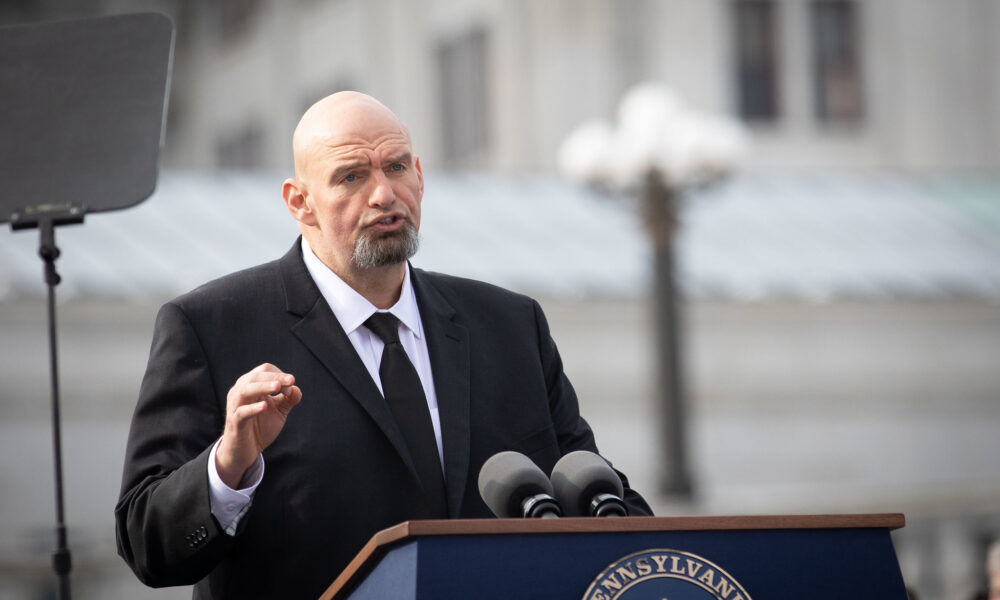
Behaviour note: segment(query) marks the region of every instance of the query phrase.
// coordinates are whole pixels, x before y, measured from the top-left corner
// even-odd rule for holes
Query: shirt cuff
[[[262,455],[258,455],[255,461],[245,472],[239,484],[241,488],[234,490],[224,483],[218,473],[215,459],[220,439],[212,447],[208,462],[208,470],[210,501],[211,512],[225,532],[231,536],[235,535],[238,523],[250,508],[255,490],[262,480],[264,472],[264,463]]]

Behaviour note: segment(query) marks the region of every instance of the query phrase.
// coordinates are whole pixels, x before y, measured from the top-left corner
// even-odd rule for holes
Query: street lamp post
[[[647,172],[641,194],[644,223],[653,251],[654,272],[653,283],[653,316],[655,324],[657,353],[656,366],[662,454],[659,486],[662,493],[679,498],[689,498],[693,491],[688,465],[686,431],[687,415],[682,359],[684,355],[678,305],[679,296],[676,281],[674,242],[678,228],[677,192],[663,184],[662,176],[654,170]]]
[[[559,151],[558,163],[563,172],[572,178],[610,188],[624,189],[638,195],[644,223],[653,251],[653,309],[657,353],[655,365],[661,426],[662,455],[659,491],[675,498],[690,499],[694,488],[688,462],[687,413],[684,395],[682,321],[679,317],[675,246],[679,226],[678,203],[686,190],[720,180],[733,169],[744,149],[745,139],[741,127],[732,120],[687,109],[673,91],[661,84],[645,82],[627,92],[620,103],[618,125],[598,120],[581,124],[564,141]]]

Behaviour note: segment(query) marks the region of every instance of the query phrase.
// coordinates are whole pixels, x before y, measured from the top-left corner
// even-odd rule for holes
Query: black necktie
[[[445,490],[439,455],[427,402],[419,376],[400,342],[398,334],[398,319],[390,313],[376,312],[363,324],[382,340],[384,344],[379,371],[384,397],[403,435],[425,492],[431,518],[447,518]]]

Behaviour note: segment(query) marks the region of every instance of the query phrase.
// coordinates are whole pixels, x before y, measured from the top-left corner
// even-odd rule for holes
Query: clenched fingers
[[[286,390],[290,391],[294,383],[294,376],[284,372],[269,363],[265,363],[239,377],[227,395],[227,403],[230,413],[241,405],[262,401],[264,397],[282,393]]]

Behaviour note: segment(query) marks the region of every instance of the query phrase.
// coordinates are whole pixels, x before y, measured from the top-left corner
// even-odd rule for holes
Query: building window
[[[484,30],[478,29],[441,43],[437,49],[440,89],[440,115],[443,159],[454,164],[469,164],[481,159],[489,144],[489,136],[487,80],[487,36]]]
[[[817,119],[826,122],[857,122],[863,115],[856,2],[849,0],[814,0],[811,5],[815,108]]]
[[[218,167],[226,169],[249,169],[262,167],[263,133],[259,125],[255,123],[250,123],[240,128],[220,137],[216,145],[216,162]]]
[[[739,114],[747,121],[769,121],[777,118],[779,110],[778,87],[777,34],[775,3],[771,0],[736,0],[733,4],[735,30],[736,72]]]

